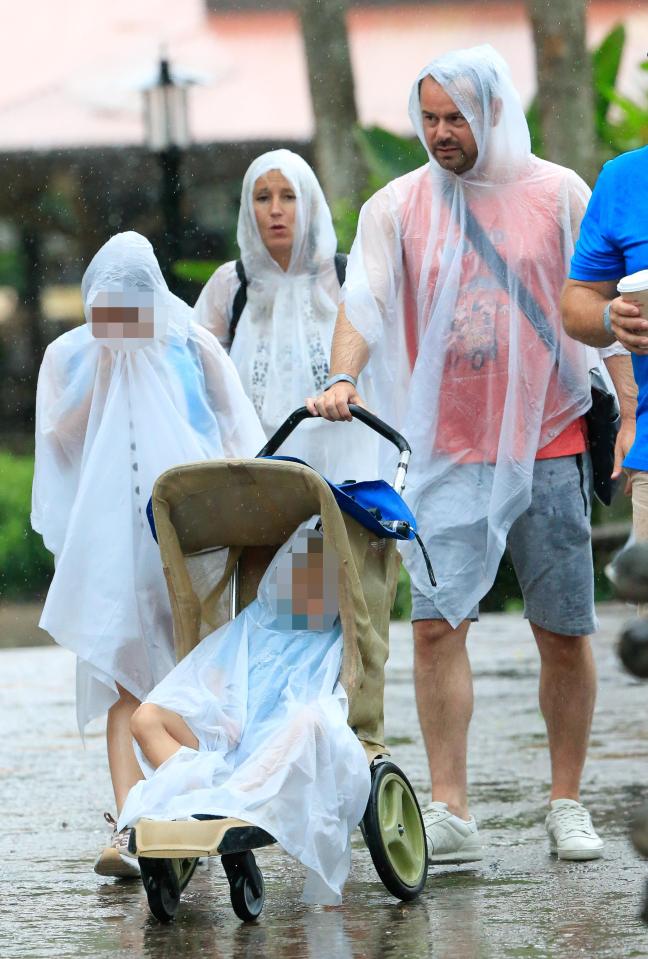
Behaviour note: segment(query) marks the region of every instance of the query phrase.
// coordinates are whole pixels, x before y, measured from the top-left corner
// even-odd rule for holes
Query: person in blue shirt
[[[593,346],[605,347],[617,340],[631,353],[631,358],[618,356],[617,361],[622,368],[622,376],[614,376],[621,408],[622,422],[617,452],[624,455],[623,466],[630,473],[625,492],[632,490],[635,534],[638,539],[648,539],[648,312],[617,295],[617,284],[621,278],[648,268],[648,146],[619,156],[605,164],[598,179],[581,226],[580,235],[571,263],[570,275],[562,294],[562,313],[565,330],[572,337]],[[619,454],[614,475],[620,475],[621,466]]]

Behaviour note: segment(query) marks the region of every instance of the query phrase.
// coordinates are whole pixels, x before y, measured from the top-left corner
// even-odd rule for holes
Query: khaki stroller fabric
[[[173,612],[176,655],[180,660],[223,619],[223,598],[236,561],[240,558],[239,588],[241,608],[255,597],[259,582],[276,548],[286,541],[300,523],[316,513],[321,516],[325,541],[336,551],[340,564],[340,616],[344,638],[344,654],[340,680],[349,698],[349,723],[370,754],[384,752],[383,715],[384,667],[388,653],[389,615],[395,592],[400,560],[394,540],[380,540],[350,517],[342,514],[326,481],[307,465],[270,460],[231,460],[191,464],[170,470],[159,478],[153,491],[153,508],[157,534]],[[207,591],[210,563],[213,570],[213,587]],[[229,550],[226,562],[223,547]]]

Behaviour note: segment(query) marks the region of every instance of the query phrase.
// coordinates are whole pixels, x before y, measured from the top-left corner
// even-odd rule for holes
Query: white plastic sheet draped
[[[198,813],[236,817],[269,831],[286,851],[308,868],[304,897],[309,902],[337,904],[350,867],[350,835],[364,814],[370,787],[369,767],[363,748],[347,724],[347,696],[338,681],[343,645],[339,620],[325,630],[278,628],[278,602],[271,584],[278,567],[289,551],[304,523],[276,555],[262,579],[257,598],[232,621],[202,640],[146,699],[182,716],[199,740],[199,751],[183,747],[154,772],[143,762],[149,778],[135,785],[129,794],[119,821],[120,828],[144,818],[182,819]]]
[[[525,116],[505,63],[491,47],[484,46],[443,56],[422,70],[412,88],[409,116],[424,146],[418,82],[428,75],[436,79],[468,121],[479,150],[474,168],[460,175],[444,170],[429,152],[429,164],[388,184],[364,205],[348,266],[345,296],[346,316],[371,347],[369,370],[378,389],[376,412],[400,428],[414,449],[406,494],[430,553],[439,584],[435,591],[430,584],[417,547],[405,546],[406,564],[418,589],[434,599],[443,616],[456,625],[492,586],[511,523],[529,506],[533,465],[538,448],[545,446],[590,406],[588,367],[597,361],[595,354],[562,333],[558,301],[590,190],[574,172],[532,156]],[[469,210],[506,263],[506,285],[501,286],[466,230]],[[523,285],[533,295],[547,319],[555,345],[547,348],[517,301]],[[471,477],[471,463],[490,464]]]
[[[243,183],[237,237],[248,282],[247,303],[239,321],[230,354],[240,374],[245,391],[252,400],[268,438],[293,410],[304,405],[305,397],[319,394],[328,375],[330,351],[340,292],[334,261],[337,243],[329,209],[320,186],[310,166],[298,155],[283,149],[262,154],[248,168]],[[345,428],[320,420],[304,421],[279,452],[297,456],[333,480],[376,478],[378,439],[359,422]],[[290,262],[285,272],[272,257],[261,238],[254,210],[253,194],[256,181],[271,170],[278,170],[291,182],[296,194],[295,232]],[[228,263],[217,270],[200,295],[195,307],[197,319],[229,346],[229,327],[234,296],[239,284],[233,263]],[[370,383],[362,376],[363,395],[372,400]]]
[[[211,335],[191,321],[191,309],[168,291],[149,242],[134,232],[116,235],[98,251],[84,275],[82,287],[87,324],[58,337],[46,350],[38,381],[32,523],[56,558],[56,568],[40,623],[59,643],[75,651],[79,659],[77,707],[80,728],[116,701],[116,682],[141,699],[174,665],[171,614],[157,546],[151,534],[145,512],[155,479],[166,469],[184,462],[227,456],[254,455],[265,441],[260,425],[229,358]],[[147,339],[96,339],[90,327],[92,303],[108,292],[131,302],[154,295],[155,337]]]

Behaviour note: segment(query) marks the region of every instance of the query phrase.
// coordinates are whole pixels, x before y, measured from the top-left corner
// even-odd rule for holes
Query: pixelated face
[[[117,292],[99,291],[95,297],[90,308],[91,316],[91,330],[94,337],[100,339],[152,339],[155,334],[154,309],[154,296],[152,292]]]
[[[322,534],[315,530],[301,530],[293,542],[290,552],[283,555],[277,564],[276,581],[271,588],[276,591],[273,599],[276,605],[278,627],[287,629],[328,630],[333,626],[339,612],[338,589],[338,563],[336,553],[325,545]]]

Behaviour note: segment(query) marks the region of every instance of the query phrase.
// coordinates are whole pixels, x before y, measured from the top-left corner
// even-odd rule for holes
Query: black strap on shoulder
[[[232,315],[230,322],[229,330],[230,342],[233,341],[237,326],[247,301],[247,288],[248,282],[242,261],[238,259],[235,264],[236,273],[240,284],[234,297]]]
[[[236,273],[240,283],[235,295],[229,329],[230,342],[233,341],[237,326],[247,301],[247,291],[248,281],[242,261],[240,259],[235,262]],[[334,263],[337,277],[340,287],[344,284],[346,273],[347,255],[343,253],[336,253],[334,257]]]
[[[497,250],[466,202],[465,209],[465,231],[474,248],[484,261],[499,284],[505,291],[509,290],[509,276],[511,272],[507,263]],[[513,274],[517,286],[513,295],[522,311],[540,339],[551,353],[557,353],[558,345],[556,333],[541,307],[518,275]]]
[[[334,257],[334,262],[336,273],[340,287],[342,287],[345,281],[347,261],[347,254],[337,252]]]
[[[465,206],[465,232],[474,249],[484,262],[503,290],[509,291],[509,276],[513,273],[508,264],[497,250],[466,201]],[[556,355],[557,362],[558,343],[556,333],[541,307],[518,275],[513,274],[516,284],[516,288],[512,295],[526,318],[548,350]],[[443,191],[443,196],[452,213],[453,199],[451,186],[447,183]]]

